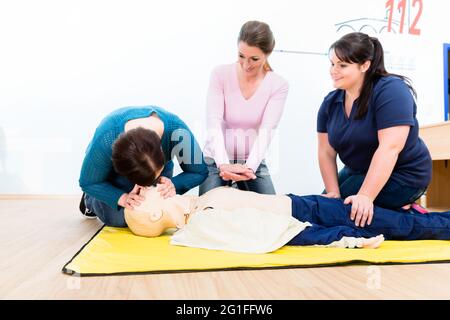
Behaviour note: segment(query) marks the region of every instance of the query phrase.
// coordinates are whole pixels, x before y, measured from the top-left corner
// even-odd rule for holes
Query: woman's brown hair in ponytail
[[[343,37],[331,45],[330,50],[334,50],[337,57],[342,61],[348,63],[352,63],[363,64],[367,61],[371,61],[370,68],[366,71],[360,95],[357,102],[358,106],[357,113],[354,119],[362,119],[367,113],[370,99],[372,95],[374,84],[379,78],[389,76],[395,76],[405,81],[415,97],[417,96],[415,91],[411,84],[411,81],[406,77],[396,74],[388,73],[385,67],[384,60],[384,51],[382,46],[378,39],[374,37],[370,37],[366,34],[358,32],[354,32],[343,36]]]

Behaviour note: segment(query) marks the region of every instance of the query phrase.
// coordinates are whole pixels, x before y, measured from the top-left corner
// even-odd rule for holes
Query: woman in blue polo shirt
[[[417,107],[413,95],[416,95],[407,78],[389,73],[385,70],[383,49],[379,40],[362,33],[349,33],[331,45],[329,54],[331,65],[330,73],[336,90],[326,96],[318,112],[317,124],[320,168],[325,187],[325,196],[345,199],[346,204],[352,203],[351,217],[357,226],[363,227],[372,221],[374,203],[382,208],[397,209],[410,205],[424,193],[431,179],[431,157],[425,144],[418,136],[419,126],[416,117]],[[336,158],[337,154],[345,166],[338,174]]]

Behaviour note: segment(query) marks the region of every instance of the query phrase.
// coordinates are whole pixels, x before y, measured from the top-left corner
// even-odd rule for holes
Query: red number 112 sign
[[[399,33],[402,34],[404,30],[405,15],[407,9],[411,12],[414,7],[419,6],[417,12],[412,24],[410,25],[408,30],[409,34],[414,35],[420,35],[421,31],[417,26],[418,23],[423,11],[423,0],[413,0],[412,9],[411,6],[407,8],[407,0],[399,0],[397,8],[401,15],[400,22],[400,26]],[[388,32],[391,32],[392,28],[392,21],[395,8],[395,0],[388,0],[385,6],[388,10],[389,14],[388,21]]]

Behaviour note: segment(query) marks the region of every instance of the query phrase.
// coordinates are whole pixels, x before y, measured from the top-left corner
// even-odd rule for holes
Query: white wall
[[[236,38],[241,25],[248,20],[263,20],[271,25],[277,41],[276,49],[326,53],[330,44],[347,31],[337,32],[337,23],[360,18],[384,19],[386,15],[385,0],[358,1],[352,0],[310,2],[281,0],[221,1],[212,0],[192,1],[175,0],[169,1],[84,1],[0,1],[0,194],[74,194],[79,192],[78,176],[85,149],[99,121],[111,110],[124,106],[156,104],[176,113],[188,123],[202,145],[204,141],[205,96],[210,70],[218,64],[236,61]],[[332,89],[328,74],[328,58],[324,55],[310,55],[273,52],[270,65],[290,82],[291,89],[279,130],[267,159],[278,193],[292,192],[302,194],[318,193],[323,189],[316,158],[316,112],[324,96]],[[410,76],[419,94],[419,121],[423,124],[442,121],[444,116],[442,43],[450,41],[450,29],[445,16],[450,8],[449,1],[423,0],[424,9],[418,25],[421,29],[421,36],[382,33],[377,35],[385,47],[389,71]],[[368,24],[379,25],[384,23],[370,20]],[[393,19],[400,19],[397,11]],[[414,17],[416,8],[409,14]]]

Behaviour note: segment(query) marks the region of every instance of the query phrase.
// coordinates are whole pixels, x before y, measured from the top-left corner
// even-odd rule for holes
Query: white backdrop
[[[215,65],[237,61],[236,39],[241,25],[247,20],[261,20],[270,24],[276,39],[276,50],[311,52],[320,54],[274,52],[270,59],[272,67],[290,82],[290,92],[278,132],[267,158],[278,193],[310,194],[321,192],[322,185],[316,157],[316,112],[323,98],[332,88],[328,73],[329,62],[326,53],[330,44],[352,28],[378,36],[385,47],[389,71],[410,76],[418,92],[419,120],[422,124],[444,121],[442,43],[450,43],[450,28],[445,16],[450,10],[449,1],[422,0],[423,10],[416,26],[422,30],[420,36],[408,34],[407,30],[418,13],[418,5],[408,0],[404,31],[401,35],[395,23],[393,32],[380,31],[387,23],[386,0],[297,1],[277,0],[226,1],[206,0],[139,1],[135,0],[113,1],[84,0],[70,1],[30,0],[0,1],[0,194],[79,194],[78,177],[85,149],[99,121],[110,111],[123,106],[158,105],[179,115],[191,128],[202,146],[205,139],[205,100],[210,72]],[[395,10],[393,20],[399,22],[401,12]],[[342,23],[349,25],[338,31]]]

